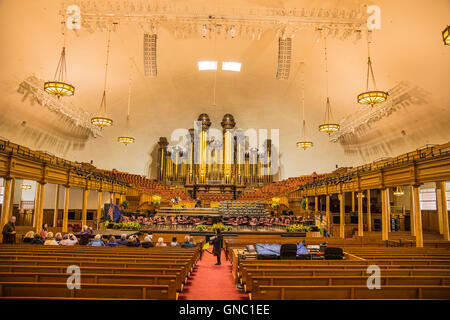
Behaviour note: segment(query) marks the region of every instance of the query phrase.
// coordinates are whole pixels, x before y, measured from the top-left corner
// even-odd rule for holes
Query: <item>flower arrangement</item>
[[[281,199],[278,197],[274,197],[273,196],[272,201],[271,207],[274,209],[278,209],[280,207],[280,203]]]
[[[141,228],[141,224],[137,222],[128,221],[122,222],[117,223],[111,222],[106,221],[104,224],[105,228],[109,227],[114,229],[129,230],[140,230]]]
[[[157,195],[153,195],[151,199],[152,200],[152,204],[155,205],[160,205],[161,201],[161,197]]]
[[[213,224],[211,230],[211,231],[215,232],[216,230],[220,230],[222,232],[226,232],[231,231],[233,230],[233,226],[226,226],[220,223],[218,224]]]
[[[311,228],[310,226],[304,226],[300,224],[294,224],[286,226],[286,231],[289,232],[295,233],[298,232],[310,232]]]
[[[205,225],[197,225],[196,227],[196,231],[203,232],[207,230],[207,226]]]

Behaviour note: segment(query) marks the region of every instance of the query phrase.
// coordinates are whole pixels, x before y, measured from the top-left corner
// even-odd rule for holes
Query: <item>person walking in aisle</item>
[[[221,254],[223,246],[223,237],[221,233],[220,229],[216,229],[216,235],[212,238],[213,242],[213,256],[214,254],[217,258],[217,262],[216,265],[221,265]]]

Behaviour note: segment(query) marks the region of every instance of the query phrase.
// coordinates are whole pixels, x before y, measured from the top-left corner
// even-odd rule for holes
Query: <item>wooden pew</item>
[[[30,297],[49,298],[55,297],[86,298],[94,299],[98,298],[133,299],[149,299],[176,300],[178,296],[174,286],[162,285],[139,285],[117,284],[103,284],[81,283],[81,289],[69,290],[66,283],[27,282],[0,282],[0,298],[9,297],[25,299]]]
[[[145,276],[160,275],[167,275],[175,277],[177,286],[177,290],[181,291],[183,286],[187,281],[187,279],[181,277],[183,272],[182,267],[178,268],[120,268],[105,267],[101,268],[97,267],[80,267],[80,271],[82,275],[87,274],[110,275],[141,275]],[[41,265],[43,266],[21,265],[0,265],[0,273],[41,273],[62,274],[68,276],[66,272],[68,266],[49,266]]]
[[[260,286],[270,285],[281,286],[363,286],[367,284],[368,275],[362,276],[347,276],[336,273],[335,275],[323,276],[315,276],[311,277],[307,276],[255,276],[249,277],[246,287],[246,292],[251,292],[258,291]],[[419,285],[446,286],[450,286],[450,276],[394,276],[383,274],[380,278],[380,286],[395,285],[409,285],[414,286]]]
[[[178,288],[176,282],[177,278],[176,275],[157,275],[125,274],[91,274],[81,273],[81,284],[89,283],[96,284],[127,284],[140,285],[138,284],[147,285],[166,285],[175,287],[176,291],[181,291],[182,287]],[[33,273],[27,272],[15,273],[8,273],[0,272],[0,282],[36,282],[59,283],[65,283],[70,275],[61,273]]]
[[[330,299],[334,300],[339,299],[450,299],[450,286],[428,286],[424,285],[412,286],[383,286],[379,289],[370,290],[365,286],[260,286],[258,290],[249,294],[251,300],[301,300],[324,299]]]

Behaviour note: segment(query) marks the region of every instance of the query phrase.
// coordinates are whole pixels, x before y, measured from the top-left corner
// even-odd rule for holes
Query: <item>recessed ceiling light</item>
[[[241,63],[237,62],[223,62],[222,65],[222,70],[232,71],[239,72],[240,72],[241,68]]]
[[[198,61],[198,68],[200,71],[209,70],[217,70],[217,61]]]

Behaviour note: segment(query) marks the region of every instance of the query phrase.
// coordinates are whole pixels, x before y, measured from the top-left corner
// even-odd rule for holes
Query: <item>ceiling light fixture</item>
[[[396,196],[400,196],[404,195],[404,192],[402,188],[400,187],[395,187],[393,193]]]
[[[131,56],[130,61],[130,72],[129,83],[128,98],[127,111],[126,122],[125,131],[125,135],[117,138],[118,142],[122,143],[126,146],[131,143],[135,143],[135,138],[130,136],[129,134],[130,120],[130,113],[131,97],[132,77],[133,62],[133,58]]]
[[[448,26],[442,31],[442,35],[443,39],[445,45],[450,45],[450,26]]]
[[[371,105],[373,107],[374,104],[385,102],[387,99],[388,93],[384,91],[380,91],[376,89],[376,84],[375,77],[373,71],[372,64],[370,56],[370,45],[369,32],[372,31],[368,31],[367,38],[368,52],[367,75],[366,87],[366,91],[358,95],[357,98],[358,103]],[[371,76],[374,88],[374,91],[369,91],[369,73]]]
[[[21,189],[25,190],[29,190],[33,187],[29,184],[22,184],[21,187]]]
[[[55,73],[53,81],[49,81],[44,83],[44,90],[48,93],[54,95],[59,99],[62,96],[72,96],[74,93],[74,86],[66,82],[67,72],[66,68],[65,51],[65,22],[62,27],[63,42],[63,46],[60,58]]]
[[[327,133],[329,136],[332,132],[336,132],[340,129],[340,125],[336,123],[333,122],[331,110],[331,106],[329,96],[328,74],[328,66],[327,53],[326,36],[324,39],[325,65],[326,73],[326,87],[327,99],[326,103],[325,122],[324,124],[319,125],[319,131]]]
[[[104,89],[99,109],[99,115],[95,117],[91,118],[91,123],[96,126],[100,127],[102,129],[105,127],[109,127],[113,125],[113,120],[107,117],[106,106],[106,86],[109,56],[110,40],[111,28],[109,28],[108,33],[107,45],[106,60],[105,74],[104,81]]]
[[[302,109],[303,119],[302,136],[302,140],[296,143],[297,147],[299,148],[303,148],[303,150],[305,150],[310,147],[313,147],[313,142],[309,141],[306,138],[306,125],[305,114],[304,95],[304,73],[302,70]]]
[[[222,70],[227,71],[229,71],[240,72],[242,63],[236,62],[223,62],[222,65]]]
[[[217,70],[217,61],[198,61],[198,70],[201,71],[213,70]]]

